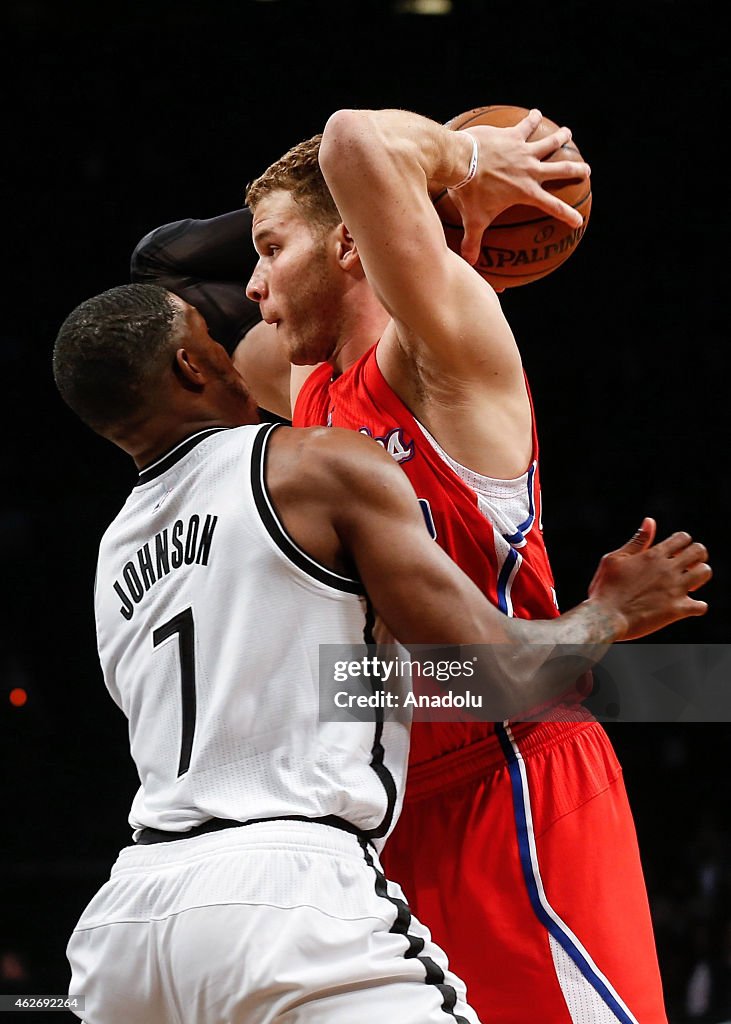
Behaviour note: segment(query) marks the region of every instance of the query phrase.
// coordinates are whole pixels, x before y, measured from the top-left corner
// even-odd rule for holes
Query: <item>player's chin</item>
[[[279,320],[276,325],[277,335],[278,342],[286,353],[289,361],[292,365],[307,365],[306,353],[306,349],[300,338],[292,334],[286,325]]]
[[[331,350],[321,344],[313,343],[308,343],[296,342],[287,346],[288,355],[290,363],[297,366],[314,366],[328,360],[332,354]]]

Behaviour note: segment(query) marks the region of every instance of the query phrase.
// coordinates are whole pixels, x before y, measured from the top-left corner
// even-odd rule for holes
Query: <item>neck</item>
[[[340,341],[330,361],[332,368],[341,374],[356,362],[378,341],[390,320],[390,316],[378,301],[367,283],[363,282],[365,287],[352,289],[344,303],[340,334]]]
[[[123,436],[109,438],[132,457],[137,468],[141,470],[155,461],[186,438],[202,430],[217,427],[232,427],[241,425],[241,418],[234,421],[229,417],[222,416],[216,417],[210,416],[190,417],[184,420],[170,421],[168,417],[160,415],[126,428]]]
[[[166,435],[164,439],[160,437],[152,444],[139,446],[134,452],[127,449],[132,456],[138,471],[151,464],[182,441],[200,431],[214,427],[226,427],[234,425],[229,423],[208,421],[207,422],[193,423],[188,424],[186,428],[174,431]]]

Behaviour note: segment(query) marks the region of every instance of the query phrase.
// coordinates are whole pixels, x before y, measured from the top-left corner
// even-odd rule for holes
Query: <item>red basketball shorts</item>
[[[497,726],[497,736],[411,770],[403,815],[383,854],[387,872],[400,883],[416,913],[449,957],[451,967],[466,982],[469,1001],[484,1021],[517,1024],[536,1019],[554,1024],[667,1024],[648,904],[635,831],[619,764],[604,730],[594,722],[569,724],[540,724],[517,740],[509,727]]]

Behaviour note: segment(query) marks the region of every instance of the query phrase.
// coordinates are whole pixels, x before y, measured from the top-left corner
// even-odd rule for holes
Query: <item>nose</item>
[[[265,277],[262,271],[260,261],[256,266],[252,275],[246,287],[246,294],[249,299],[260,304],[266,296],[267,292]]]

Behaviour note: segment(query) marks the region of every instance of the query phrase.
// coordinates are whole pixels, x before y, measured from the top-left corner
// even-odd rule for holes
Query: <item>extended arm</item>
[[[681,618],[705,613],[706,605],[687,596],[710,578],[705,549],[685,534],[676,534],[653,547],[654,524],[649,519],[627,545],[603,559],[586,602],[557,619],[532,622],[507,618],[494,607],[428,535],[413,490],[404,474],[384,451],[353,432],[319,430],[277,431],[272,439],[267,478],[272,497],[287,530],[303,549],[322,563],[341,570],[348,565],[359,574],[372,601],[391,633],[405,644],[465,644],[508,645],[514,654],[501,660],[499,673],[487,668],[495,718],[506,718],[549,701],[566,690],[566,674],[541,671],[561,646],[579,646],[587,665],[599,660],[610,642],[642,636]]]
[[[131,257],[131,281],[158,284],[175,293],[199,310],[206,320],[211,335],[232,353],[243,335],[261,319],[257,304],[248,300],[245,294],[245,285],[256,262],[256,254],[251,241],[251,212],[247,209],[241,209],[209,219],[186,219],[161,226],[148,233],[137,245]]]

